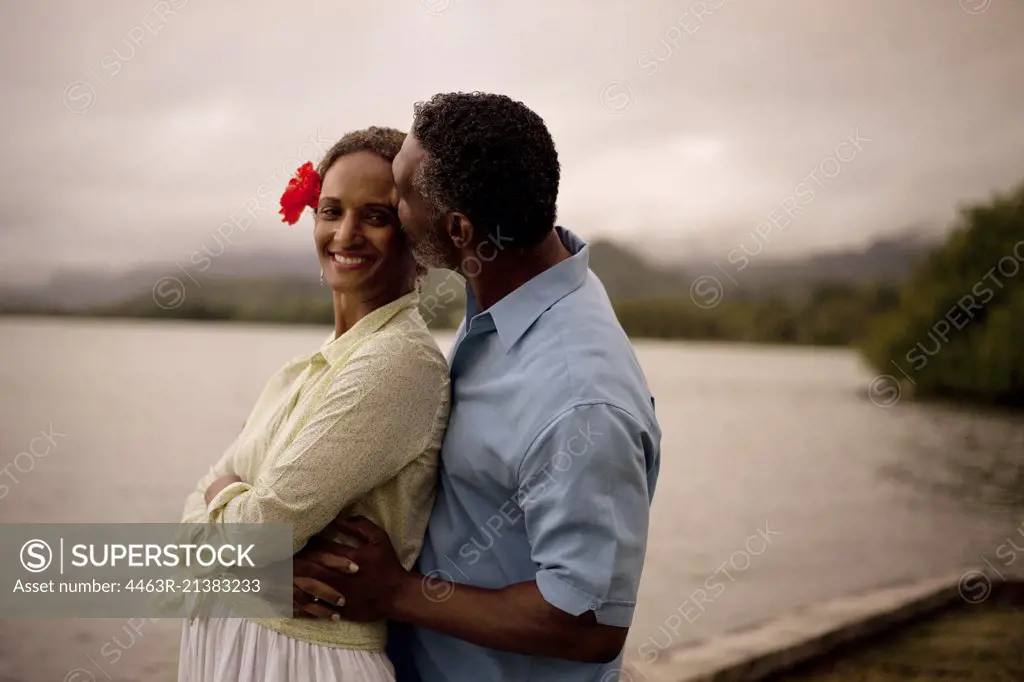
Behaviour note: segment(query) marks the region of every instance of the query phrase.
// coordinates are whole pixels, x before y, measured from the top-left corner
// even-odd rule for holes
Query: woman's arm
[[[218,478],[213,481],[206,490],[204,494],[204,500],[207,505],[214,499],[219,492],[231,484],[244,482],[238,475],[226,475]]]
[[[242,480],[241,474],[252,469],[251,465],[238,461],[237,455],[243,442],[250,437],[246,432],[246,426],[258,417],[259,410],[268,397],[276,395],[287,385],[293,381],[296,367],[304,364],[309,360],[304,355],[291,360],[271,376],[261,392],[235,440],[226,450],[218,462],[198,482],[195,489],[186,499],[182,523],[205,523],[209,522],[205,494],[212,484],[220,478],[235,476]]]
[[[301,549],[312,535],[323,529],[338,513],[371,490],[394,477],[432,444],[438,436],[439,417],[448,407],[448,371],[443,359],[421,353],[413,339],[402,339],[397,343],[375,343],[373,339],[338,370],[325,397],[296,437],[255,484],[235,483],[226,486],[209,502],[209,520],[222,523],[286,523],[292,525],[294,551]]]
[[[207,503],[204,498],[207,490],[213,482],[222,477],[235,475],[233,457],[242,439],[242,433],[237,438],[225,452],[220,459],[198,482],[195,489],[186,498],[181,523],[208,523]]]

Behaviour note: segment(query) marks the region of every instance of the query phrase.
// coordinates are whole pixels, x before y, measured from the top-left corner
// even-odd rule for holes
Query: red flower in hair
[[[306,162],[296,171],[296,175],[289,182],[280,200],[281,208],[279,212],[283,217],[283,222],[293,225],[297,222],[306,207],[312,207],[315,211],[318,204],[321,185],[319,176],[311,162]]]

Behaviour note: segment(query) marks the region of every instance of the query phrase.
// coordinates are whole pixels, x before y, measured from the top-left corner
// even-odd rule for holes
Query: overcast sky
[[[642,0],[376,0],[364,3],[299,1],[260,3],[237,0],[69,0],[65,2],[0,0],[4,161],[0,174],[0,266],[4,279],[38,279],[67,266],[127,267],[141,262],[178,260],[214,241],[217,228],[234,216],[246,229],[235,229],[231,249],[309,249],[309,218],[291,229],[278,221],[276,199],[297,163],[322,153],[343,132],[375,123],[408,129],[413,102],[439,91],[482,90],[506,93],[527,103],[548,121],[563,163],[559,221],[587,238],[610,235],[632,245],[669,243],[726,254],[788,201],[801,210],[767,237],[770,255],[858,244],[910,224],[947,222],[959,204],[1024,180],[1024,3],[1019,0]],[[259,220],[244,216],[249,205]]]

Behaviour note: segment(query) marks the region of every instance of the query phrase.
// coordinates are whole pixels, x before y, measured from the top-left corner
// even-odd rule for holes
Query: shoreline
[[[883,586],[855,594],[840,596],[755,624],[665,650],[666,654],[645,665],[625,664],[620,682],[755,682],[771,679],[842,653],[852,647],[870,642],[958,607],[964,608],[1011,598],[1024,603],[1024,576],[996,579],[979,568],[968,567],[964,571],[936,578],[897,585]],[[979,598],[972,586],[980,579],[984,589]]]

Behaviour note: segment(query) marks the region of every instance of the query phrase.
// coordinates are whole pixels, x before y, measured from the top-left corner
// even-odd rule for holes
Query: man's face
[[[413,180],[417,171],[425,161],[427,155],[417,139],[409,133],[392,166],[398,196],[397,211],[402,228],[408,238],[413,254],[420,265],[430,268],[454,268],[456,258],[451,244],[444,229],[444,216],[439,214],[421,194],[414,185]]]

